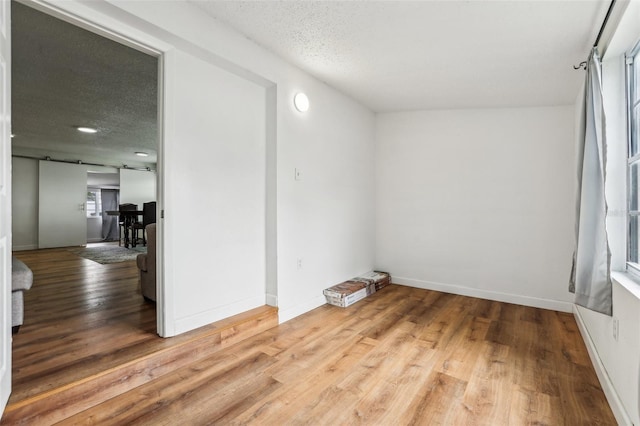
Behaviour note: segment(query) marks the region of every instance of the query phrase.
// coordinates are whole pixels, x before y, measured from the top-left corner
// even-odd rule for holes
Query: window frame
[[[640,262],[631,261],[632,251],[638,256],[640,251],[640,236],[637,228],[634,235],[631,231],[632,218],[640,218],[640,179],[638,179],[636,190],[636,210],[631,210],[632,198],[632,170],[634,165],[640,166],[640,97],[638,76],[640,70],[636,68],[640,66],[640,41],[638,41],[633,48],[625,54],[625,72],[626,116],[627,120],[626,169],[627,177],[626,182],[627,210],[626,215],[627,221],[626,234],[627,238],[626,251],[626,261],[627,271],[640,277]],[[634,145],[636,152],[632,156]]]

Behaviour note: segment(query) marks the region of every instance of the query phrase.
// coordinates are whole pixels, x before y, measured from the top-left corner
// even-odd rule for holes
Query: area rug
[[[68,250],[79,256],[102,264],[107,264],[135,260],[138,254],[147,252],[147,246],[139,246],[128,248],[117,246],[98,246],[90,247],[75,247]]]

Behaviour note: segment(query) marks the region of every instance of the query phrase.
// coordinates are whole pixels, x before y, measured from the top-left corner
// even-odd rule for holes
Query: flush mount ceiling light
[[[142,157],[147,157],[149,154],[145,152],[135,152],[135,155]]]
[[[77,127],[77,130],[84,133],[97,133],[98,131],[97,129],[88,127]]]
[[[294,105],[296,109],[300,112],[304,112],[308,111],[310,104],[309,105],[309,100],[306,94],[299,92],[301,93],[297,93],[294,97]]]

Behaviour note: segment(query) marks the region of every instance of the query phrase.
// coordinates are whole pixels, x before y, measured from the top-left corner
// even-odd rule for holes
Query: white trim
[[[80,1],[76,1],[60,4],[54,0],[16,0],[24,5],[96,34],[152,56],[158,57],[164,52],[171,49],[171,45],[152,35],[125,22],[120,11],[119,16],[108,15],[89,4],[84,4]]]
[[[588,333],[587,328],[581,315],[576,305],[573,305],[573,313],[579,329],[588,351],[590,358],[608,402],[619,425],[633,425],[633,424],[621,401],[598,353],[595,344]]]
[[[640,300],[640,284],[636,275],[630,272],[625,272],[611,271],[611,278],[625,289],[634,296]]]
[[[393,276],[392,283],[413,287],[450,293],[455,294],[521,305],[564,312],[570,313],[573,309],[573,303],[569,302],[518,295],[456,285],[446,284]]]
[[[167,80],[175,66],[172,52],[165,52],[158,57],[158,75],[157,79],[158,87],[158,139],[156,171],[156,215],[157,219],[156,250],[156,265],[163,265],[156,269],[156,303],[163,309],[156,309],[157,332],[160,337],[167,337],[174,331],[173,322],[174,304],[173,300],[166,297],[167,288],[172,286],[174,281],[166,281],[167,272],[168,266],[171,262],[166,261],[165,232],[165,226],[164,213],[167,205],[165,201],[165,149],[169,135],[173,135],[171,120],[167,119],[173,112],[170,107],[167,97],[172,83]]]
[[[182,318],[176,318],[175,323],[175,335],[180,334],[221,320],[232,316],[264,305],[264,300],[263,296],[259,296],[241,300],[227,305],[221,306]]]
[[[277,170],[277,103],[277,85],[265,88],[266,107],[265,112],[265,140],[266,144],[265,159],[265,280],[266,305],[278,307],[278,245],[277,241],[278,235],[277,189],[278,185]]]
[[[278,300],[277,295],[267,293],[266,296],[266,304],[269,306],[277,307],[278,305]]]
[[[12,249],[12,251],[22,251],[33,250],[37,250],[38,248],[37,244],[31,244],[29,245],[13,246]]]
[[[327,303],[324,295],[320,295],[311,299],[306,302],[287,309],[279,312],[279,323],[281,324],[296,317],[308,312],[321,306]]]

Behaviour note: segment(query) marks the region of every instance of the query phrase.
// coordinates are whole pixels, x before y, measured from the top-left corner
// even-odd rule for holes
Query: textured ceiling
[[[586,59],[610,2],[605,0],[467,1],[210,1],[189,0],[207,13],[297,66],[358,100],[375,111],[388,111],[445,108],[535,106],[569,104],[574,102],[584,75],[582,71],[574,71],[572,66]]]
[[[585,60],[609,5],[609,0],[477,1],[206,1],[188,0],[219,21],[234,28],[286,60],[351,96],[375,111],[395,111],[441,108],[533,106],[569,104],[574,102],[584,74],[571,66]],[[13,153],[108,164],[155,167],[157,149],[157,59],[44,14],[12,1],[12,131],[16,135],[12,142]],[[96,126],[101,131],[94,135],[78,133],[75,126]],[[135,157],[135,150],[150,153],[148,158]]]
[[[57,159],[139,167],[155,167],[157,152],[157,59],[145,54],[12,1],[12,133],[16,135],[12,140],[13,154],[51,157]],[[77,125],[99,128],[98,134],[87,134],[76,131]],[[149,157],[137,157],[135,151],[149,152]]]

